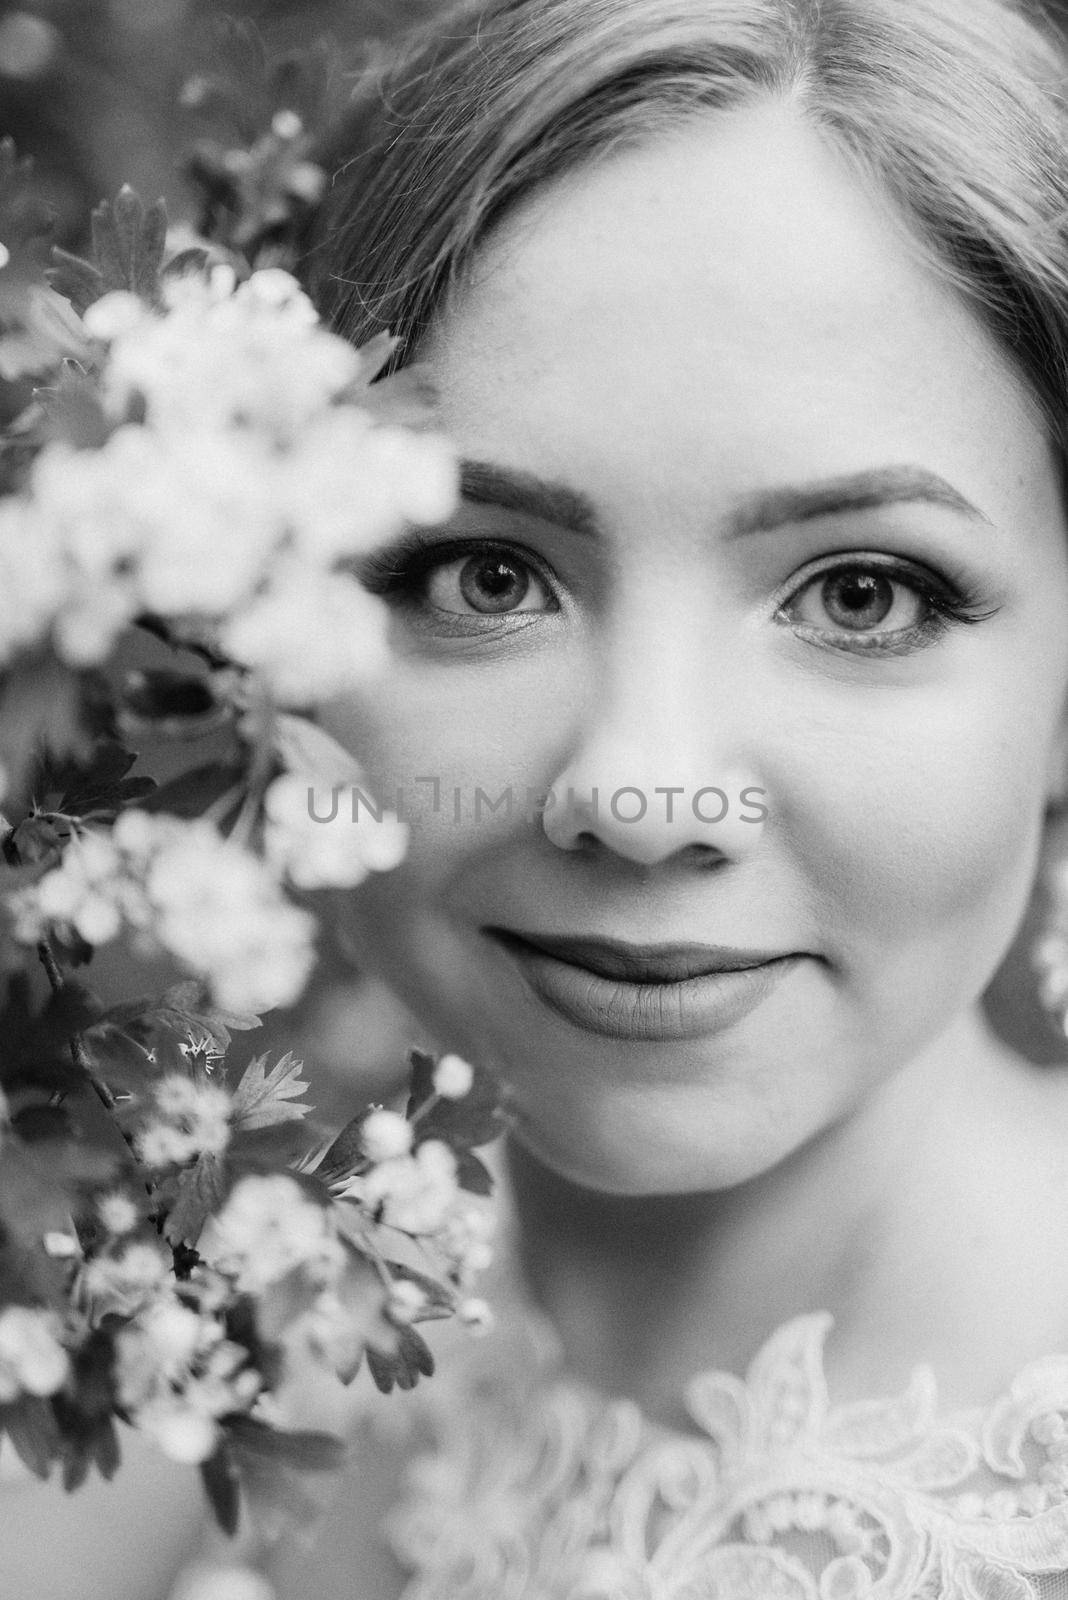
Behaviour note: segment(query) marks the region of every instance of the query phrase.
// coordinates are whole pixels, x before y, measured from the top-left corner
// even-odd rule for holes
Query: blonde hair
[[[649,139],[662,125],[769,97],[787,98],[846,152],[866,179],[889,193],[938,264],[1010,352],[1028,379],[1062,448],[1068,445],[1068,61],[1059,39],[1034,11],[1010,0],[478,0],[465,0],[419,31],[384,68],[366,77],[323,160],[333,177],[304,261],[309,285],[331,323],[357,342],[386,326],[401,338],[398,362],[403,362],[491,229],[513,205],[566,169]]]

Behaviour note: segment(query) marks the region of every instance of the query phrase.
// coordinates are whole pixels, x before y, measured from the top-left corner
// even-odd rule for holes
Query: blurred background
[[[329,35],[343,63],[432,10],[437,0],[237,0],[231,5],[215,0],[0,0],[0,133],[11,133],[22,153],[34,156],[41,185],[59,211],[61,242],[77,244],[83,233],[86,208],[128,181],[149,201],[163,193],[177,217],[186,198],[175,166],[189,135],[187,116],[178,105],[181,88],[191,76],[211,65],[212,22],[230,16],[254,21],[269,45],[282,51]]]

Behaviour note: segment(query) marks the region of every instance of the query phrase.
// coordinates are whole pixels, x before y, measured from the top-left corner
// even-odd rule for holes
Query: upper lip
[[[668,943],[642,945],[616,939],[593,936],[565,936],[490,927],[485,930],[503,943],[529,947],[607,978],[630,982],[671,983],[711,974],[755,968],[783,958],[793,952],[761,950],[700,943]]]

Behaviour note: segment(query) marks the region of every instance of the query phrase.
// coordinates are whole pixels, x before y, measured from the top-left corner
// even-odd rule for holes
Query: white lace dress
[[[819,1313],[798,1317],[777,1330],[756,1356],[745,1379],[712,1370],[693,1378],[685,1397],[693,1431],[669,1432],[649,1422],[632,1402],[607,1399],[563,1375],[551,1344],[528,1318],[525,1342],[505,1339],[502,1355],[488,1360],[471,1351],[470,1376],[429,1384],[436,1444],[411,1467],[406,1495],[390,1519],[390,1542],[412,1575],[403,1600],[919,1600],[1068,1600],[1068,1352],[1029,1364],[999,1400],[985,1408],[942,1415],[933,1372],[920,1366],[902,1395],[839,1406],[830,1405],[821,1356],[831,1317]]]

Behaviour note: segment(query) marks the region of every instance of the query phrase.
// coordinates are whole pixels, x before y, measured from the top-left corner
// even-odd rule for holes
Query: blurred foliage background
[[[183,83],[211,64],[212,22],[230,16],[254,21],[270,47],[285,51],[325,35],[334,42],[342,66],[434,9],[439,0],[237,0],[225,5],[216,0],[0,0],[0,133],[12,134],[21,152],[34,157],[41,185],[59,212],[61,241],[75,247],[83,237],[87,208],[128,181],[148,200],[165,194],[174,216],[182,216],[185,195],[175,168],[190,128],[178,102]]]

